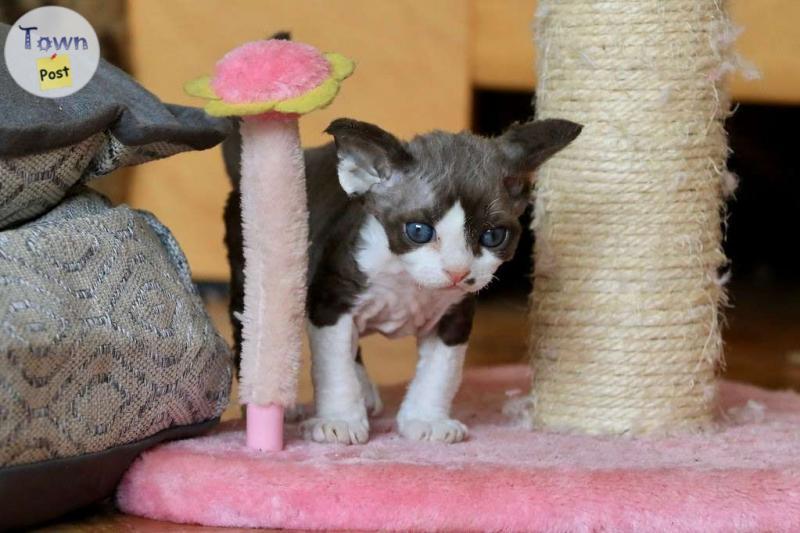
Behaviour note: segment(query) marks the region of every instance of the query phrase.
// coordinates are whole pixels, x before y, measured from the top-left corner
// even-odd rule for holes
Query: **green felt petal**
[[[281,112],[303,114],[325,107],[332,102],[339,90],[339,82],[332,78],[329,78],[315,88],[298,97],[278,102],[275,106],[275,110]]]
[[[206,105],[204,109],[210,116],[238,116],[257,115],[272,110],[275,106],[276,102],[272,101],[245,103],[228,103],[221,100],[211,100]]]
[[[191,80],[184,84],[184,90],[188,95],[209,99],[218,100],[219,98],[214,92],[211,86],[211,80],[210,76],[204,76]]]
[[[332,67],[332,74],[335,80],[341,81],[347,78],[353,73],[355,66],[354,62],[350,59],[338,53],[326,53],[324,55]]]

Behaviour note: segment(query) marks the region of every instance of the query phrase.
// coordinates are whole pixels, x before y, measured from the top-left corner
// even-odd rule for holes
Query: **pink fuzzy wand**
[[[283,446],[283,411],[295,403],[305,310],[308,234],[304,160],[298,132],[298,116],[328,105],[338,93],[340,82],[352,74],[353,62],[337,53],[322,54],[310,45],[284,40],[265,40],[245,44],[226,54],[216,65],[214,76],[196,79],[185,85],[187,93],[207,99],[205,111],[212,116],[241,116],[242,156],[241,166],[242,226],[245,266],[244,307],[242,315],[242,344],[240,382],[240,402],[247,405],[247,446],[261,450],[280,450]]]

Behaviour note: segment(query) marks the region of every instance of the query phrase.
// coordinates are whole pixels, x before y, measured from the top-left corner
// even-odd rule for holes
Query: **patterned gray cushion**
[[[96,452],[142,439],[167,428],[205,421],[219,416],[227,404],[231,379],[229,348],[214,329],[191,280],[187,263],[172,235],[151,215],[122,206],[111,208],[101,196],[87,190],[79,190],[46,215],[17,229],[0,232],[0,467]]]
[[[109,132],[97,133],[74,145],[53,149],[30,155],[0,159],[0,229],[37,216],[58,203],[72,187],[109,173],[118,168],[169,156],[192,148],[186,145],[163,142],[156,142],[141,146],[125,146]]]
[[[83,184],[114,169],[220,143],[230,129],[230,121],[210,118],[202,110],[164,104],[120,70],[102,61],[93,80],[74,95],[57,99],[38,98],[17,87],[0,60],[0,509],[0,530],[32,524],[108,496],[137,452],[164,439],[191,435],[207,429],[227,406],[231,382],[232,353],[214,328],[194,287],[186,260],[169,231],[151,215],[122,206],[114,207]],[[0,24],[0,42],[4,42],[9,27]]]

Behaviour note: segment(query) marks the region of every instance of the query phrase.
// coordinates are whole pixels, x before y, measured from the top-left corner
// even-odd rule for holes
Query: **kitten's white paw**
[[[430,421],[415,419],[398,419],[398,427],[400,434],[409,439],[424,441],[434,441],[450,443],[455,443],[464,440],[467,435],[467,427],[459,421],[454,419],[442,419]]]
[[[300,424],[299,429],[303,437],[307,440],[322,443],[363,444],[367,442],[369,437],[369,425],[366,417],[339,417],[329,418],[315,417],[305,420]]]

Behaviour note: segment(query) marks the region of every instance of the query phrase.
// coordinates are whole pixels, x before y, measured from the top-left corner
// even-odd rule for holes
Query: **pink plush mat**
[[[453,445],[408,442],[393,433],[391,418],[403,389],[383,391],[389,407],[386,417],[373,422],[372,437],[368,445],[347,447],[306,443],[287,433],[287,450],[267,455],[244,450],[244,436],[238,423],[223,424],[212,436],[166,444],[144,454],[128,472],[119,489],[118,504],[125,512],[163,520],[211,525],[312,529],[412,529],[568,531],[800,531],[800,396],[789,392],[770,392],[740,384],[722,384],[719,429],[711,434],[651,439],[610,438],[530,432],[502,412],[504,405],[529,386],[528,370],[522,366],[468,370],[457,402],[456,415],[470,426],[469,441]]]

